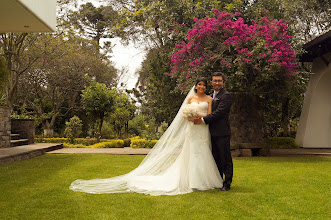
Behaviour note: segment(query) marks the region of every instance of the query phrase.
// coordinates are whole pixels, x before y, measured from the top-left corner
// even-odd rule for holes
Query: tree
[[[13,105],[14,99],[17,89],[19,78],[37,61],[39,57],[31,56],[30,52],[27,48],[32,45],[33,45],[37,38],[39,34],[17,33],[2,33],[0,36],[0,46],[1,56],[5,59],[6,67],[10,74],[7,86],[6,97],[6,102],[9,108],[13,111]]]
[[[262,100],[268,100],[268,97],[274,97],[274,100],[281,100],[286,95],[302,76],[299,72],[296,62],[296,53],[291,47],[289,43],[290,36],[287,33],[287,22],[264,17],[259,19],[252,20],[250,24],[246,24],[240,13],[234,14],[215,10],[216,18],[195,19],[195,26],[188,33],[187,42],[175,46],[180,49],[172,55],[172,65],[170,73],[165,73],[178,79],[178,88],[188,90],[197,76],[205,76],[210,78],[213,72],[220,71],[227,75],[227,84],[228,88],[233,94],[235,102],[233,108],[240,115],[246,117],[239,126],[244,127],[245,121],[249,123],[246,130],[245,134],[249,134],[249,127],[254,128],[248,138],[240,141],[251,142],[254,136],[261,138],[256,142],[263,142],[265,129],[263,127]],[[246,116],[248,112],[249,117]]]
[[[7,69],[3,58],[1,56],[0,59],[0,106],[5,104],[5,89],[7,85],[9,75],[9,71]]]
[[[91,116],[91,119],[96,122],[96,126],[97,128],[95,134],[99,142],[103,121],[105,116],[112,112],[114,108],[116,94],[115,90],[110,90],[105,86],[107,85],[95,82],[92,82],[91,85],[85,88],[82,93],[82,101],[84,108],[87,112],[88,115]]]
[[[112,28],[115,24],[118,16],[116,11],[113,10],[112,6],[100,6],[99,8],[95,7],[92,3],[88,2],[88,3],[81,5],[78,11],[73,11],[71,15],[71,20],[78,29],[84,36],[94,40],[99,48],[100,44],[100,40],[103,38],[112,38]],[[110,41],[105,45],[109,45]]]
[[[109,120],[110,122],[113,126],[116,133],[118,137],[122,138],[123,131],[126,137],[128,137],[129,129],[128,124],[129,122],[134,116],[135,111],[137,107],[131,102],[128,95],[124,93],[117,95],[115,101],[115,109],[109,116]]]
[[[166,54],[161,52],[160,49],[154,49],[149,52],[146,59],[143,63],[143,67],[148,71],[149,77],[145,81],[146,86],[140,88],[143,92],[144,100],[142,104],[141,110],[143,114],[148,115],[155,119],[157,126],[160,126],[163,120],[170,124],[173,119],[177,113],[180,106],[185,96],[181,91],[176,89],[177,85],[176,79],[167,76],[163,73],[168,70],[169,66],[164,64],[169,62],[169,56]]]
[[[95,49],[94,42],[70,35],[60,34],[45,34],[40,36],[33,49],[34,56],[40,57],[33,67],[21,77],[19,85],[17,100],[17,106],[26,106],[30,113],[36,115],[36,119],[41,122],[44,130],[45,137],[52,137],[55,123],[58,117],[66,117],[81,107],[79,102],[81,90],[89,84],[88,78],[92,78],[97,81],[106,83],[110,86],[116,82],[116,70],[111,64],[101,59]]]
[[[69,143],[73,144],[75,138],[79,137],[82,131],[82,121],[76,116],[73,117],[69,119],[71,120],[68,122],[66,122],[66,127],[64,132],[69,141]]]
[[[266,16],[272,19],[284,20],[288,20],[288,34],[295,36],[287,42],[298,49],[302,43],[313,36],[329,28],[331,23],[329,17],[331,6],[330,1],[320,0],[307,1],[301,0],[256,0],[250,1],[246,0],[212,1],[180,1],[174,0],[150,1],[124,1],[120,0],[116,2],[123,2],[123,6],[121,23],[115,28],[118,34],[125,39],[133,39],[139,41],[142,37],[144,42],[148,41],[149,50],[157,50],[161,57],[165,57],[169,54],[174,53],[172,45],[180,44],[182,41],[187,42],[187,33],[189,29],[193,28],[194,23],[193,18],[213,17],[212,9],[226,10],[228,12],[240,12],[245,24],[251,25],[251,19],[260,18]],[[302,93],[305,89],[307,80],[307,74],[301,72],[303,76],[297,75],[297,84],[291,85],[297,87],[293,92],[283,91],[284,97],[273,98],[271,91],[268,98],[264,98],[265,102],[260,102],[265,106],[262,106],[270,116],[266,117],[271,120],[275,127],[282,125],[283,128],[289,123],[291,115],[298,115],[297,109],[300,109],[300,98]],[[158,88],[161,92],[163,88],[163,77],[156,77],[157,73],[151,71],[150,65],[153,61],[153,57],[146,56],[146,63],[139,72],[139,80],[142,92],[134,91],[142,100],[148,103],[154,101],[152,96],[146,90],[152,87],[150,81],[152,77],[154,82],[158,81]],[[163,68],[164,72],[170,72],[170,60],[168,63],[165,58],[163,61]],[[284,114],[277,117],[280,121],[275,122],[271,116],[276,112],[283,112]],[[160,102],[164,101],[164,105],[169,104],[170,106],[173,102],[166,103],[165,98],[158,101]],[[290,97],[288,101],[286,97]]]
[[[119,37],[125,40],[131,40],[138,41],[143,40],[145,43],[147,39],[151,44],[152,48],[165,46],[169,40],[173,40],[171,31],[179,24],[190,28],[193,23],[193,17],[202,18],[209,14],[215,8],[222,8],[232,0],[226,0],[221,2],[212,0],[198,1],[167,0],[155,1],[147,1],[139,0],[131,2],[132,1],[126,1],[118,0],[123,9],[120,14],[120,22],[114,29]]]

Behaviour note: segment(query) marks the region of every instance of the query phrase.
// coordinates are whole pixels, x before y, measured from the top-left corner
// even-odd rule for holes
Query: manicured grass
[[[176,196],[160,196],[156,197],[134,193],[126,194],[112,194],[94,195],[70,191],[68,187],[71,182],[78,179],[106,178],[126,173],[136,167],[145,156],[119,155],[44,155],[44,156],[0,166],[0,219],[331,219],[331,157],[310,157],[264,158],[260,157],[250,158],[234,158],[234,179],[231,191],[225,192],[214,190],[199,192]]]

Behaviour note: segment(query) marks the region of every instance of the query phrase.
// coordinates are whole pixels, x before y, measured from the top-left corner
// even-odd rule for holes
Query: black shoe
[[[230,186],[224,186],[219,190],[222,191],[229,191],[231,189]]]

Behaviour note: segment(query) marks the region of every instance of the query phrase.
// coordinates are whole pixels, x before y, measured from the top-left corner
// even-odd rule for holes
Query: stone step
[[[12,140],[10,141],[11,145],[11,147],[22,146],[23,145],[27,145],[28,143],[28,139],[20,139],[16,140]]]
[[[20,134],[12,134],[10,135],[11,139],[12,140],[16,140],[20,139]]]
[[[46,143],[34,143],[36,144],[32,144],[14,147],[5,148],[1,148],[0,151],[0,164],[4,164],[8,163],[13,162],[29,159],[34,157],[43,155],[47,152],[59,149],[63,147],[62,144]]]

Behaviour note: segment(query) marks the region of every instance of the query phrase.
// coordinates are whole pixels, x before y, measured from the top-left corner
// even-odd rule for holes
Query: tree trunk
[[[98,127],[98,131],[96,135],[97,137],[96,136],[97,139],[98,144],[100,141],[102,128],[104,116],[101,116],[100,119]]]
[[[50,124],[47,119],[46,122],[44,124],[44,138],[53,138],[53,134],[54,132],[53,128],[51,128]]]
[[[53,138],[54,136],[54,127],[55,121],[57,117],[57,114],[56,114],[52,116],[50,124],[48,120],[45,121],[44,126],[44,137],[47,138]]]

